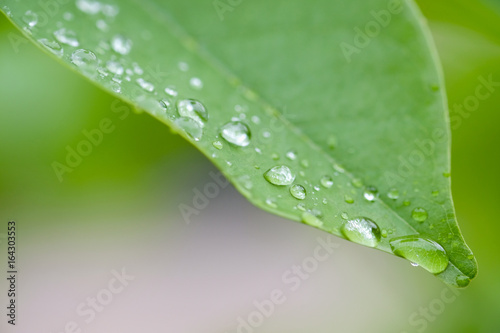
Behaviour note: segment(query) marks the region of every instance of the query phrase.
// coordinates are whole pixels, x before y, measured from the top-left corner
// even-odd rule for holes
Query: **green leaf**
[[[443,79],[433,43],[420,13],[412,1],[297,1],[193,1],[125,0],[119,2],[86,0],[69,1],[61,0],[1,0],[3,9],[15,24],[44,49],[100,86],[168,125],[188,140],[212,161],[252,203],[270,212],[307,224],[367,246],[408,258],[436,275],[448,284],[463,287],[476,275],[476,261],[462,237],[456,221],[450,190],[450,137]]]

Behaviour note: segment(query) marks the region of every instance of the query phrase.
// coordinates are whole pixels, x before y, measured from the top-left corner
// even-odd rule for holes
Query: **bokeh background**
[[[131,112],[121,120],[113,110],[115,99],[20,38],[20,33],[0,15],[0,263],[4,266],[6,221],[13,219],[18,223],[19,296],[18,325],[14,328],[7,325],[3,309],[0,332],[84,332],[237,332],[238,317],[246,318],[256,310],[254,302],[269,299],[272,290],[281,289],[287,299],[254,332],[326,332],[452,332],[457,333],[500,332],[500,222],[500,130],[500,88],[480,104],[477,109],[453,128],[452,175],[453,194],[460,226],[479,263],[479,274],[469,287],[454,293],[433,276],[401,259],[337,239],[338,248],[293,292],[282,280],[283,273],[312,255],[320,239],[328,236],[320,231],[266,213],[251,205],[229,185],[187,224],[179,209],[180,204],[192,204],[195,191],[214,181],[208,173],[217,171],[199,152],[151,117]],[[424,0],[419,2],[432,30],[444,68],[451,111],[476,91],[481,76],[500,81],[500,6],[498,2]],[[59,181],[51,166],[53,162],[65,160],[67,145],[73,147],[84,138],[82,131],[96,128],[103,118],[110,118],[115,127],[80,165]],[[133,279],[87,322],[76,310],[91,297],[103,296],[115,271],[124,269]],[[0,279],[0,300],[5,303],[6,279]]]

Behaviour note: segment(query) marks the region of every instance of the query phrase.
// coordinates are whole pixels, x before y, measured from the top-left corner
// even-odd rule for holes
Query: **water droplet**
[[[132,41],[129,39],[121,35],[116,35],[112,38],[111,42],[111,46],[114,51],[120,54],[124,55],[128,54],[131,50],[132,46]]]
[[[449,178],[451,175],[451,173],[449,172],[443,172],[443,176],[447,178]]]
[[[456,277],[456,282],[458,287],[462,288],[468,286],[470,282],[470,278],[464,275],[460,275]]]
[[[111,84],[111,88],[114,92],[119,93],[121,92],[121,87],[120,83],[119,83],[115,81],[111,81],[110,86]]]
[[[419,264],[412,262],[409,263],[414,267],[418,267],[419,265]]]
[[[346,194],[345,196],[344,194],[344,199],[346,203],[351,204],[355,203],[354,202],[354,200],[350,195]]]
[[[175,120],[175,124],[179,127],[184,130],[187,135],[196,141],[199,141],[201,138],[203,133],[202,129],[198,123],[192,119],[186,117],[182,117]]]
[[[221,134],[224,139],[230,143],[237,146],[244,147],[250,145],[251,133],[249,127],[245,123],[238,121],[231,121],[222,126],[221,130]]]
[[[363,185],[363,183],[361,179],[357,178],[353,178],[351,181],[352,185],[357,188],[361,188]]]
[[[387,230],[383,229],[381,232],[381,236],[384,238],[388,237],[387,236]]]
[[[309,161],[304,159],[304,160],[301,161],[301,165],[305,168],[308,168],[309,166]]]
[[[295,184],[290,187],[290,192],[293,197],[297,199],[301,200],[305,199],[306,195],[306,190],[303,186]]]
[[[200,102],[196,100],[192,99],[186,99],[178,101],[177,106],[177,110],[180,116],[189,118],[193,120],[198,123],[198,124],[202,129],[204,126],[206,121],[208,121],[209,116],[207,111],[204,105]]]
[[[133,63],[132,64],[133,70],[135,74],[142,75],[144,72],[142,68],[135,62]]]
[[[350,219],[348,218],[348,214],[346,212],[342,212],[341,214],[341,218],[345,220],[346,220]]]
[[[333,166],[334,170],[335,170],[340,173],[344,173],[345,171],[345,169],[340,165],[336,163],[334,163]]]
[[[93,15],[98,13],[101,9],[101,3],[97,1],[89,0],[77,0],[76,3],[77,8],[83,12],[87,14]]]
[[[267,199],[266,200],[266,204],[271,207],[273,208],[277,208],[278,207],[274,200],[273,200],[269,198]]]
[[[424,208],[418,207],[412,210],[412,217],[415,221],[423,223],[421,222],[423,222],[427,219],[428,215],[427,211]]]
[[[115,5],[105,4],[103,4],[101,9],[102,13],[106,16],[111,17],[115,17],[119,12],[119,7]]]
[[[244,175],[237,178],[237,181],[241,183],[245,189],[250,190],[253,188],[253,184],[249,175]]]
[[[148,92],[153,92],[155,88],[153,84],[147,81],[142,78],[138,78],[137,80],[136,78],[136,83],[144,90]]]
[[[360,217],[348,220],[342,225],[341,230],[342,234],[349,240],[369,247],[375,247],[380,241],[381,237],[381,233],[379,228],[377,224],[373,221],[367,218],[363,217]]]
[[[268,131],[264,131],[263,130],[262,135],[265,138],[269,138],[271,137],[271,133]],[[246,115],[244,114],[242,114],[241,113],[240,118],[244,119],[246,117],[241,117]]]
[[[328,202],[329,201],[325,198],[323,198],[322,202],[325,206]]]
[[[378,191],[375,187],[371,186],[367,186],[363,194],[363,196],[366,200],[371,202],[375,201]]]
[[[71,62],[78,67],[87,72],[92,72],[96,70],[97,66],[97,57],[92,51],[84,49],[79,49],[75,51],[74,51],[71,56]]]
[[[112,73],[117,75],[121,75],[124,73],[124,69],[121,65],[121,64],[115,61],[108,61],[106,64],[106,68]]]
[[[203,84],[202,80],[196,77],[194,77],[190,79],[189,83],[192,88],[197,90],[201,90],[203,88]]]
[[[28,25],[29,28],[33,28],[38,22],[38,15],[32,11],[31,10],[27,10],[29,11],[26,11],[22,18],[24,22]]]
[[[79,43],[76,37],[76,33],[73,31],[65,29],[67,28],[62,28],[53,32],[54,36],[60,43],[61,43],[69,45],[73,47],[78,47]]]
[[[219,150],[221,150],[223,147],[223,145],[221,141],[213,141],[212,143],[213,147],[214,147]]]
[[[164,89],[165,93],[173,97],[175,97],[179,94],[178,93],[173,87],[168,87]]]
[[[334,149],[337,147],[337,138],[333,135],[329,137],[327,141],[327,146],[328,144],[329,149],[333,150]]]
[[[262,154],[262,153],[261,149],[256,147],[255,150],[258,154]]]
[[[435,197],[439,195],[439,191],[438,190],[434,190],[430,193],[433,194],[431,195]]]
[[[169,110],[171,108],[171,104],[168,100],[164,99],[162,99],[158,101],[161,108],[165,110]]]
[[[96,21],[96,27],[100,30],[104,32],[108,30],[108,24],[103,20],[100,19]]]
[[[295,160],[297,158],[297,154],[296,151],[291,150],[286,153],[286,157],[290,160]]]
[[[178,65],[178,67],[180,70],[185,72],[189,70],[189,65],[187,63],[183,62],[179,62]]]
[[[60,44],[54,41],[53,41],[43,38],[44,39],[39,39],[38,42],[39,42],[51,52],[56,55],[60,56],[63,54],[63,50]]]
[[[412,203],[410,201],[406,200],[403,202],[404,207],[405,206],[408,206]]]
[[[73,20],[74,16],[71,12],[67,12],[63,13],[63,18],[64,20],[69,21]]]
[[[395,200],[399,198],[399,191],[395,188],[391,188],[387,194],[387,197],[391,199]]]
[[[307,211],[303,213],[301,217],[303,223],[307,224],[314,227],[321,227],[323,226],[323,222],[318,218],[317,213],[316,211]]]
[[[438,274],[445,270],[448,265],[448,258],[445,250],[436,242],[432,240],[413,235],[414,236],[405,236],[392,239],[389,243],[394,254],[405,258],[421,266],[421,267],[434,274]]]
[[[267,181],[272,184],[277,185],[290,185],[294,182],[295,176],[287,166],[283,165],[279,166],[276,166],[270,169],[264,173],[264,176]]]
[[[322,177],[320,181],[321,185],[326,188],[330,188],[332,187],[334,183],[332,177],[326,175]]]
[[[251,118],[252,122],[256,124],[260,124],[260,118],[257,116],[252,116]]]

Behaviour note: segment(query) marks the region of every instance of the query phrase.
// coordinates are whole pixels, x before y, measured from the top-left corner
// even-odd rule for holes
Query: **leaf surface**
[[[331,1],[200,1],[123,0],[119,2],[86,0],[68,1],[1,0],[1,6],[13,22],[41,47],[106,90],[160,120],[191,142],[217,166],[244,196],[256,205],[275,214],[306,223],[338,236],[413,260],[450,285],[464,287],[477,272],[475,259],[462,237],[456,221],[450,190],[450,136],[443,78],[433,43],[419,10],[412,1]]]

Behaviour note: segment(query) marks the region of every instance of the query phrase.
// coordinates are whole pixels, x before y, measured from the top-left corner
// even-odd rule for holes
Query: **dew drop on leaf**
[[[66,44],[73,47],[77,47],[79,46],[79,42],[74,31],[69,30],[65,28],[60,28],[62,29],[55,30],[53,34],[56,39],[61,43]]]
[[[114,51],[120,54],[124,55],[128,54],[131,50],[132,46],[132,41],[129,39],[121,35],[116,35],[112,38],[111,42],[111,46]]]
[[[71,56],[71,62],[78,67],[87,72],[94,71],[97,69],[97,57],[92,51],[84,49],[79,49],[75,51],[74,51]]]
[[[373,221],[367,218],[363,217],[356,218],[345,221],[341,228],[341,232],[348,240],[370,247],[375,247],[380,241],[381,237],[381,233],[380,229],[377,224]]]
[[[27,10],[29,11],[26,11],[22,18],[22,19],[28,26],[30,28],[34,27],[38,22],[38,15],[32,11],[31,10]]]
[[[175,120],[175,124],[179,127],[184,130],[187,135],[196,141],[199,141],[201,138],[203,133],[202,129],[198,123],[192,119],[187,117],[182,117]]]
[[[390,245],[394,254],[405,258],[432,273],[437,274],[445,270],[448,265],[449,260],[446,252],[441,245],[434,241],[429,239],[414,235],[410,236],[406,236],[395,238],[390,241]]]
[[[306,189],[301,185],[295,184],[290,187],[290,192],[293,197],[297,199],[301,200],[305,199],[306,195]]]
[[[186,99],[178,101],[177,106],[177,111],[180,116],[189,118],[198,123],[198,124],[202,129],[205,123],[209,117],[208,112],[205,107],[202,103],[196,100],[192,99]]]
[[[291,185],[296,177],[286,165],[282,165],[280,166],[276,166],[270,169],[264,173],[264,178],[270,183],[276,185],[282,186],[287,185]]]
[[[326,175],[322,177],[320,181],[321,185],[326,188],[330,188],[334,185],[332,177]]]
[[[419,222],[423,222],[427,219],[428,215],[427,211],[424,208],[418,207],[412,210],[412,217],[415,221]]]
[[[234,145],[242,147],[248,146],[250,144],[251,134],[249,127],[245,123],[238,121],[231,121],[222,126],[221,130],[221,134],[224,139],[228,142]]]
[[[387,197],[393,200],[395,200],[399,198],[399,192],[396,188],[392,188],[388,191],[387,196]]]

